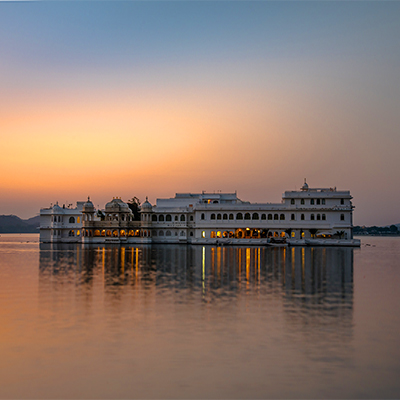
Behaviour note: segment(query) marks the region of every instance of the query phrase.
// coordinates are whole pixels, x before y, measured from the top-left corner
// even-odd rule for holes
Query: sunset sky
[[[15,214],[23,218],[31,217],[52,203],[74,203],[90,196],[95,205],[101,207],[116,195],[126,200],[134,196],[154,202],[157,197],[173,197],[176,192],[237,191],[240,199],[258,202],[279,202],[284,191],[299,189],[305,177],[311,187],[335,187],[351,191],[355,207],[354,220],[355,225],[383,225],[400,222],[400,2],[321,2],[220,1],[56,2],[0,3],[0,214]]]

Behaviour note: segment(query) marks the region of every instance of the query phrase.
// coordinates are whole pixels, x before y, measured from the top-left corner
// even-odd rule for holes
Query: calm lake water
[[[321,398],[400,398],[400,238],[362,238],[362,248],[261,248],[169,245],[121,247],[112,246],[84,248],[79,245],[38,245],[38,235],[2,235],[0,240],[0,398]]]

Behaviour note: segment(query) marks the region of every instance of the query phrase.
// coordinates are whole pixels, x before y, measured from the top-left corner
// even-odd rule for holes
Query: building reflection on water
[[[191,290],[200,294],[203,300],[212,300],[222,296],[234,297],[244,294],[271,294],[282,296],[287,306],[308,308],[323,304],[331,313],[352,311],[353,302],[353,252],[352,248],[266,247],[222,247],[175,245],[156,245],[124,247],[117,246],[83,247],[79,244],[41,244],[39,285],[50,285],[54,287],[71,283],[89,288],[96,283],[101,285],[106,292],[119,286],[129,287],[135,290],[143,289],[154,290],[160,289]]]

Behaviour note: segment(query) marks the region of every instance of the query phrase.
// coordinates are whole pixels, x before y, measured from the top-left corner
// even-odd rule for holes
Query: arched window
[[[314,199],[310,199],[310,204],[313,205],[314,205]]]
[[[250,214],[251,213],[245,213],[244,218],[246,220],[250,220],[251,219]]]
[[[159,232],[159,236],[164,236],[164,232],[162,230],[160,231]]]
[[[168,221],[172,221],[172,218],[170,214],[168,214],[167,213],[166,218],[167,223]]]
[[[217,220],[221,220],[222,217],[220,213],[218,214],[217,215]]]
[[[295,214],[292,213],[291,216],[291,220],[295,220]]]
[[[211,220],[215,220],[216,218],[215,214],[213,212],[211,215]]]
[[[152,216],[152,220],[153,222],[157,222],[157,215],[153,214]]]
[[[278,214],[274,214],[274,220],[278,220],[279,218]]]
[[[190,221],[193,221],[194,219],[192,214],[190,217]]]
[[[317,218],[315,219],[320,220],[321,219],[320,216],[320,214],[317,214]]]
[[[174,217],[175,221],[178,221],[178,215],[175,215],[175,219]]]
[[[114,237],[118,237],[118,231],[117,230],[113,230],[112,234]]]
[[[166,236],[171,236],[171,231],[167,230],[169,231],[166,231]]]
[[[232,214],[233,213],[229,214],[229,220],[233,220],[234,219],[234,215]]]
[[[227,214],[223,214],[223,219],[226,220],[228,219],[228,215]]]
[[[183,231],[181,231],[180,234],[180,236],[185,236],[185,232]]]
[[[69,232],[69,236],[72,236],[70,237],[75,236],[74,230],[70,230]]]
[[[254,220],[258,220],[259,218],[259,214],[257,213],[253,213],[252,216],[253,221]]]
[[[204,220],[205,219],[205,215],[203,212],[201,215],[201,220]]]
[[[159,222],[164,222],[164,215],[161,214],[161,216],[160,214],[158,218]]]
[[[185,221],[185,215],[182,214],[180,217],[180,221],[183,222]]]
[[[280,220],[285,220],[285,215],[284,214],[280,214]]]
[[[326,220],[326,215],[324,214],[322,214],[322,220]]]
[[[190,235],[192,238],[193,234],[193,231],[190,231]]]
[[[313,220],[315,219],[314,214],[311,214],[311,215],[310,219]]]
[[[69,219],[69,223],[75,223],[75,218],[74,217],[70,217]]]
[[[272,220],[272,214],[268,214],[268,220]]]
[[[217,238],[221,238],[222,234],[221,236],[221,231],[217,231]]]
[[[295,203],[295,199],[291,199],[291,205],[294,205]]]
[[[305,218],[304,214],[301,214],[301,220],[304,220]]]
[[[261,216],[261,220],[266,220],[266,215],[264,212]]]
[[[127,236],[126,235],[126,234],[125,230],[121,230],[120,232],[120,236],[123,237]]]
[[[210,237],[212,238],[216,238],[216,232],[215,231],[211,231],[211,233]]]
[[[238,220],[242,220],[243,218],[243,217],[242,213],[238,213],[236,216],[237,221]]]
[[[153,236],[157,236],[157,231],[153,231]]]
[[[94,233],[95,238],[96,237],[100,236],[100,230],[95,230]]]

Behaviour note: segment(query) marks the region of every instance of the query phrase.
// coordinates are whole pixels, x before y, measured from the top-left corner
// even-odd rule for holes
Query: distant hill
[[[18,217],[14,215],[0,215],[0,233],[39,233],[40,217],[38,216],[23,220]]]

